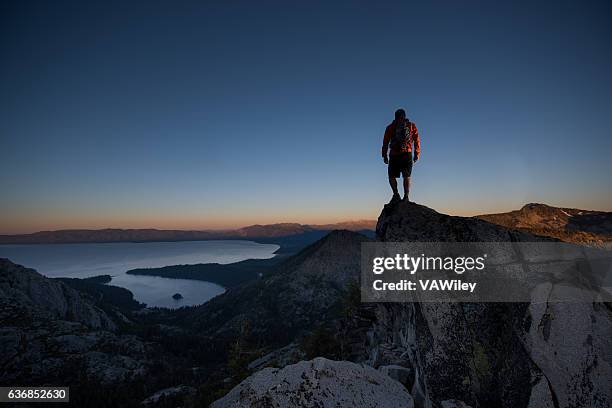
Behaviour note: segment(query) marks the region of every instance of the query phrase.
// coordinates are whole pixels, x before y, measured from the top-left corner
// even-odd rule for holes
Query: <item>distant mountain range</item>
[[[278,238],[310,235],[319,239],[323,233],[340,229],[361,232],[374,231],[376,220],[358,220],[320,225],[294,223],[258,224],[230,230],[170,230],[148,229],[106,229],[92,230],[84,229],[44,231],[27,234],[0,235],[0,244],[31,244],[129,242],[177,241],[224,239],[262,239],[268,241]],[[504,227],[529,232],[533,234],[552,237],[569,242],[609,246],[612,242],[612,212],[553,207],[546,204],[530,203],[517,210],[504,213],[478,215],[476,217]]]
[[[337,229],[343,229],[355,231],[374,230],[376,224],[376,220],[358,220],[333,224],[317,225],[309,225],[294,223],[282,223],[262,225],[258,224],[231,230],[190,230],[129,229],[106,229],[92,230],[84,229],[44,231],[27,234],[0,235],[0,244],[39,244],[62,243],[88,243],[121,242],[177,241],[249,238],[275,238],[291,236],[321,231],[329,231]]]

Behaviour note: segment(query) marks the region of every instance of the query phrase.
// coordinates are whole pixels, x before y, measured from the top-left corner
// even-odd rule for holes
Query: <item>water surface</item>
[[[267,259],[273,257],[279,245],[269,244],[261,244],[250,241],[222,240],[218,241],[194,241],[172,242],[59,244],[13,245],[0,245],[0,256],[35,270],[48,277],[65,277],[82,278],[105,274],[114,276],[110,284],[126,288],[133,292],[136,299],[150,306],[168,307],[173,308],[204,303],[211,298],[224,292],[224,287],[209,282],[179,279],[172,279],[150,276],[126,275],[126,271],[131,269],[157,267],[182,264],[211,263],[227,264],[248,259]],[[171,298],[174,293],[182,293],[183,299],[177,301]]]

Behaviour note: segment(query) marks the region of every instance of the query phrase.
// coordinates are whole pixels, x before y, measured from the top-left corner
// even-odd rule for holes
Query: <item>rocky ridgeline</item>
[[[548,236],[560,239],[564,241],[598,246],[612,249],[612,213],[608,212],[554,207],[543,204],[531,203],[525,205],[519,210],[503,213],[481,215],[477,217],[508,228],[521,230],[540,235]]]
[[[59,281],[46,278],[35,271],[15,264],[5,259],[0,259],[0,343],[2,350],[0,354],[0,381],[4,384],[25,384],[29,385],[54,383],[65,384],[69,379],[76,381],[74,376],[84,374],[85,380],[107,385],[115,384],[139,378],[146,374],[147,346],[133,336],[115,334],[118,326],[105,312],[95,306],[91,298]]]
[[[369,363],[373,365],[396,363],[407,366],[415,372],[415,380],[410,388],[418,405],[432,406],[449,399],[460,399],[472,406],[555,407],[607,407],[612,403],[612,317],[609,305],[588,303],[478,304],[456,303],[378,304],[377,317],[368,341]],[[545,239],[525,232],[509,230],[479,219],[447,216],[413,203],[401,203],[395,206],[386,206],[378,220],[377,235],[381,241],[455,241],[460,242],[535,241]]]
[[[311,406],[366,406],[377,407],[396,406],[437,407],[609,407],[612,403],[612,315],[609,305],[585,303],[490,303],[364,304],[346,321],[338,326],[344,328],[337,333],[351,348],[350,359],[362,365],[340,362],[303,361],[280,370],[268,368],[258,371],[235,388],[214,406],[277,406],[288,407]],[[287,266],[283,276],[274,285],[269,282],[259,287],[260,296],[273,295],[273,310],[293,310],[275,317],[302,320],[302,329],[313,324],[314,316],[327,316],[325,308],[334,303],[329,300],[340,295],[341,288],[330,294],[331,286],[358,279],[359,265],[346,260],[342,262],[318,243],[300,255],[300,261]],[[377,223],[377,239],[381,241],[525,242],[551,239],[499,226],[480,219],[449,216],[416,204],[404,202],[384,208]],[[334,233],[332,251],[358,257],[361,240],[352,235]],[[393,387],[378,380],[362,382],[364,372],[371,373],[369,366],[397,382]],[[403,398],[408,391],[411,401],[397,404],[395,398]],[[373,399],[358,399],[369,392],[377,396]],[[328,293],[319,309],[320,293]],[[356,399],[341,403],[352,394]],[[338,277],[334,279],[334,270],[339,267]],[[403,384],[404,390],[397,390],[397,384]],[[232,300],[237,303],[243,297],[239,296]],[[239,316],[249,316],[245,309]],[[548,297],[540,292],[539,299]],[[283,321],[283,325],[290,326],[291,322]]]

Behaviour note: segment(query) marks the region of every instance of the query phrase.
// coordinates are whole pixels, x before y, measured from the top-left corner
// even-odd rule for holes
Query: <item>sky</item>
[[[0,4],[0,233],[20,233],[61,228],[168,228],[191,229],[226,228],[258,223],[288,222],[317,223],[376,218],[391,195],[380,151],[384,129],[399,106],[404,108],[421,133],[422,153],[413,170],[411,199],[443,213],[466,215],[513,210],[529,202],[588,209],[612,210],[612,74],[612,4],[608,1],[493,2],[481,1],[381,2],[121,1],[8,1]]]

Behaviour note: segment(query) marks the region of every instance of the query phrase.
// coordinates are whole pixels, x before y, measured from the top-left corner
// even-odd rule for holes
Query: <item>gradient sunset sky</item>
[[[0,234],[64,228],[141,227],[193,229],[236,227],[254,223],[290,222],[321,223],[377,217],[390,194],[380,153],[383,132],[397,107],[404,107],[421,132],[423,154],[414,169],[412,199],[442,212],[464,215],[512,210],[528,202],[612,211],[612,1],[559,1],[493,2],[487,1],[379,2],[125,1],[3,1],[0,6]]]

